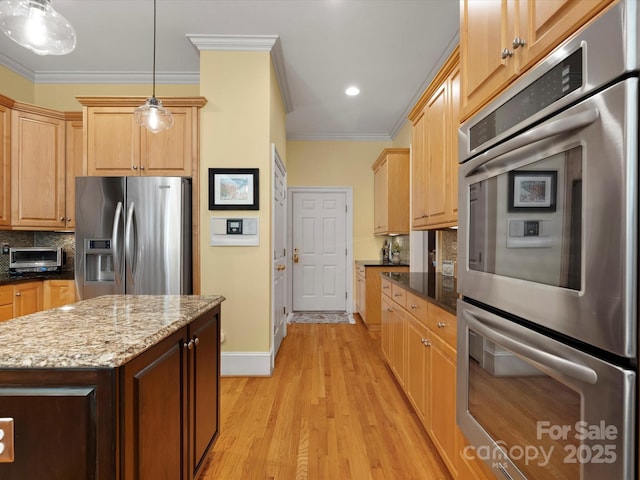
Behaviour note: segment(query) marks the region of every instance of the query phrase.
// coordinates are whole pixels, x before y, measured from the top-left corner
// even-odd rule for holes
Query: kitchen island
[[[10,320],[0,324],[0,428],[5,435],[0,441],[0,478],[8,480],[39,479],[191,479],[196,477],[203,460],[218,433],[219,411],[220,305],[225,298],[218,296],[153,296],[116,295],[100,297]]]

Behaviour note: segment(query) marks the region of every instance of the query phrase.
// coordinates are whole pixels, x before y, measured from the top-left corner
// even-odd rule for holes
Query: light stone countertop
[[[16,318],[0,323],[0,368],[114,368],[122,365],[165,338],[224,301],[224,297],[216,295],[207,296],[193,295],[188,296],[172,295],[109,295],[82,301],[69,305]]]

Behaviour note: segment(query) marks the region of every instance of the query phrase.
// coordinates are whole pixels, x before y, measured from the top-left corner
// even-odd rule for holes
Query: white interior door
[[[345,192],[318,191],[300,192],[294,191],[292,195],[293,241],[293,311],[346,311],[347,297],[346,283],[347,250],[347,215],[346,211],[347,197]]]
[[[272,319],[273,345],[272,368],[275,364],[275,359],[283,339],[286,335],[287,301],[287,283],[286,226],[287,215],[286,186],[286,172],[274,144],[272,148],[273,164],[273,193],[272,218],[273,230],[272,235],[273,255],[272,270],[273,284]]]

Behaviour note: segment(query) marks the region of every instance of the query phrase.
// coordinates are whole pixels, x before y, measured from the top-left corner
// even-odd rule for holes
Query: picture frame
[[[259,210],[259,168],[209,168],[209,210]]]
[[[517,170],[509,172],[508,179],[509,183],[508,188],[508,211],[513,212],[517,211],[521,212],[525,211],[532,212],[556,212],[556,195],[557,171],[531,171]]]

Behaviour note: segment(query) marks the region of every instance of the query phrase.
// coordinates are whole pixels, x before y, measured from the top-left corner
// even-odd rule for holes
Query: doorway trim
[[[346,293],[346,313],[352,314],[354,302],[353,299],[353,229],[353,191],[352,187],[328,187],[291,187],[287,188],[288,196],[287,212],[288,218],[288,224],[287,247],[288,252],[287,259],[287,267],[291,273],[293,269],[293,195],[296,193],[314,193],[318,194],[329,193],[344,193],[346,200],[346,208],[345,243],[347,247],[345,273],[346,279],[345,283]],[[288,289],[287,310],[290,316],[293,309],[292,305],[293,301],[293,275],[289,274],[287,279],[288,283]]]

